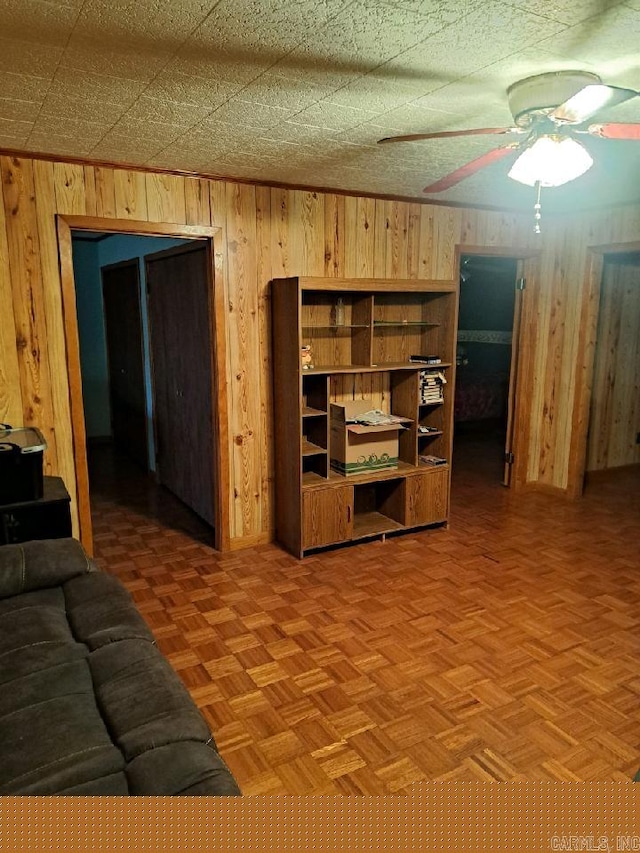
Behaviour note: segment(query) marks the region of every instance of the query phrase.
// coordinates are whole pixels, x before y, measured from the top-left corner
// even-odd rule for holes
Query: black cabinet
[[[36,500],[0,505],[0,544],[18,543],[34,539],[45,539],[70,537],[72,533],[70,507],[70,497],[61,478],[57,477],[43,477],[43,497]]]

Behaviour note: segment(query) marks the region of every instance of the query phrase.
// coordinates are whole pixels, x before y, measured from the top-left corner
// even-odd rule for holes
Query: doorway
[[[205,281],[209,299],[202,314],[208,334],[207,345],[209,385],[207,398],[219,402],[212,409],[208,448],[213,483],[207,527],[214,530],[207,543],[221,550],[229,548],[229,513],[223,485],[228,479],[227,424],[220,421],[220,412],[225,411],[226,383],[224,376],[224,280],[216,289],[214,268],[220,267],[219,255],[212,250],[217,228],[159,224],[69,216],[60,216],[58,225],[68,366],[71,386],[71,406],[81,542],[92,552],[92,534],[87,457],[87,438],[112,441],[112,409],[116,408],[110,386],[117,384],[104,378],[109,372],[105,345],[102,360],[97,371],[103,377],[97,382],[95,364],[80,355],[85,341],[96,337],[101,326],[104,343],[107,311],[113,316],[114,347],[134,352],[140,348],[118,344],[118,337],[129,324],[142,328],[142,336],[148,344],[148,321],[146,309],[146,287],[139,287],[142,323],[129,323],[130,315],[136,313],[135,299],[121,295],[124,301],[111,307],[109,293],[113,275],[118,268],[127,266],[111,256],[104,270],[106,305],[103,301],[102,276],[98,265],[93,289],[92,304],[87,308],[84,283],[86,269],[78,269],[76,247],[92,248],[95,253],[99,244],[102,251],[110,238],[151,243],[134,254],[144,277],[146,266],[143,261],[144,254],[159,254],[150,249],[174,249],[180,243],[198,248],[206,269],[201,281]],[[147,411],[147,469],[153,471],[156,455],[152,405]],[[145,376],[145,406],[149,407],[151,367],[147,347],[143,368]],[[138,459],[144,462],[143,439],[138,428]],[[89,329],[83,327],[83,312],[90,317]],[[114,370],[123,370],[113,356]],[[96,312],[96,301],[101,307]]]
[[[456,383],[454,403],[454,469],[497,484],[509,485],[511,476],[516,372],[517,365],[519,322],[522,302],[517,284],[521,276],[521,265],[517,257],[468,253],[460,255],[460,291],[456,362]]]

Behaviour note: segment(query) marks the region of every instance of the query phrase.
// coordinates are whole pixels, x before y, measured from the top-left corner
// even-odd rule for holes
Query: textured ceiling
[[[528,75],[571,68],[594,71],[610,84],[640,89],[640,0],[362,0],[38,0],[0,0],[0,148],[282,183],[424,198],[422,187],[502,142],[500,137],[477,137],[377,146],[377,139],[391,135],[512,123],[505,92],[508,85]],[[640,143],[586,139],[596,164],[588,174],[565,187],[543,191],[543,210],[565,210],[640,200]],[[503,160],[434,199],[529,210],[534,192],[506,178],[510,160]],[[640,121],[640,97],[610,111],[609,121]]]

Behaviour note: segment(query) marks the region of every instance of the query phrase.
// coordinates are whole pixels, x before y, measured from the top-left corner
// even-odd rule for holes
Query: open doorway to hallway
[[[72,241],[91,508],[120,505],[136,512],[141,524],[158,521],[175,525],[206,544],[214,545],[215,503],[213,476],[211,341],[209,318],[208,242],[122,233],[112,234],[73,230]],[[149,292],[150,265],[158,282],[151,299]],[[190,490],[194,482],[198,486],[196,496]]]
[[[460,294],[457,342],[457,361],[454,412],[454,483],[461,478],[481,479],[498,485],[505,481],[505,451],[507,453],[510,388],[515,379],[512,362],[514,347],[514,327],[516,323],[518,259],[513,257],[463,254],[460,259]]]

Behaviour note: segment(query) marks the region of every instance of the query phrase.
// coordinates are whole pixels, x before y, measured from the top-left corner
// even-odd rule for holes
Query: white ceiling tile
[[[13,119],[0,116],[0,134],[4,136],[17,139],[26,139],[33,126],[33,122]]]
[[[118,77],[148,82],[158,73],[168,60],[169,54],[160,49],[143,48],[138,44],[121,44],[114,48],[104,47],[99,43],[72,41],[65,50],[60,63],[63,68],[76,70],[77,72]]]
[[[365,122],[370,121],[378,114],[374,111],[369,111],[347,107],[333,103],[329,100],[319,102],[292,116],[289,120],[296,124],[308,125],[326,129],[332,131],[342,131],[357,127]]]
[[[279,125],[292,115],[293,110],[243,100],[242,98],[234,98],[213,112],[205,122],[213,127],[220,122],[232,123],[237,122],[246,127],[268,130],[272,127]]]
[[[75,68],[59,67],[56,72],[49,89],[49,94],[62,98],[67,97],[81,101],[92,100],[121,104],[123,110],[136,100],[144,90],[146,85],[143,81],[105,74],[98,74],[85,71],[81,73]]]
[[[311,75],[313,79],[334,78],[340,86],[347,84],[358,76],[364,74],[445,28],[456,15],[449,9],[444,14],[424,17],[413,12],[384,4],[372,4],[367,0],[355,0],[349,8],[328,22],[314,38],[310,39],[279,63],[277,67],[286,70],[288,74]]]
[[[421,44],[402,53],[380,70],[401,75],[422,75],[426,90],[430,91],[476,71],[562,30],[564,26],[554,21],[514,9],[494,0],[488,0],[481,7],[466,14],[460,23],[451,26]]]
[[[40,103],[0,97],[0,117],[4,119],[9,119],[19,121],[33,122],[37,117],[41,107]]]
[[[148,140],[157,141],[166,145],[185,132],[184,126],[173,125],[168,123],[157,122],[152,120],[142,120],[125,115],[109,129],[112,134],[118,136],[126,136],[130,138],[129,146],[134,148],[138,140]]]
[[[77,10],[82,6],[85,0],[45,0],[50,6],[54,7],[58,7],[63,9],[67,7]]]
[[[141,138],[136,140],[134,144],[129,136],[109,132],[96,144],[90,150],[91,157],[95,159],[101,159],[113,162],[142,165],[147,160],[163,148],[164,144],[161,140],[145,139]]]
[[[100,41],[116,50],[119,44],[132,41],[153,44],[157,47],[176,49],[205,18],[213,3],[197,4],[162,2],[150,0],[85,0],[78,17],[74,32],[74,41],[80,45],[85,41],[95,42]]]
[[[296,0],[295,4],[288,0],[221,0],[200,28],[197,35],[213,42],[222,52],[261,51],[268,55],[286,52],[310,38],[334,18],[354,6],[354,0]]]
[[[420,74],[395,76],[392,70],[385,71],[385,65],[380,68],[358,78],[327,96],[327,100],[343,106],[370,110],[382,114],[419,98],[429,91],[431,87]]]
[[[94,143],[91,139],[86,139],[80,136],[60,136],[49,131],[40,133],[32,133],[29,138],[25,149],[35,152],[53,155],[58,155],[62,157],[89,157]]]
[[[232,82],[213,76],[209,78],[188,75],[178,70],[173,62],[167,65],[153,80],[145,89],[145,94],[150,97],[194,105],[207,108],[211,111],[224,103],[243,87],[240,82]]]
[[[0,37],[0,72],[8,72],[20,75],[28,75],[32,77],[50,78],[55,70],[62,54],[62,47],[51,45],[45,45],[25,40],[11,39]]]
[[[154,98],[143,95],[131,105],[122,118],[126,122],[130,120],[144,122],[151,121],[159,123],[180,126],[190,126],[203,119],[210,111],[209,107],[177,102],[171,100]]]
[[[109,130],[110,125],[76,117],[72,119],[68,118],[61,120],[59,116],[40,115],[33,128],[33,135],[44,136],[48,134],[55,136],[62,136],[90,141],[94,144]]]
[[[620,4],[621,0],[581,0],[577,2],[573,0],[503,0],[506,4],[518,9],[571,25],[584,21],[597,15],[608,9]]]
[[[64,46],[69,38],[78,14],[76,9],[63,5],[50,3],[45,0],[21,0],[17,2],[13,0],[0,0],[0,9],[1,31],[3,39],[14,39],[51,45]]]
[[[241,99],[298,112],[303,109],[329,96],[336,88],[331,85],[320,85],[304,76],[289,76],[285,73],[269,70],[261,75],[245,86],[239,94]]]
[[[640,71],[640,53],[638,49],[640,42],[640,17],[636,11],[623,4],[562,32],[541,42],[541,47],[545,50],[570,58],[579,64],[586,62],[599,68],[598,72],[605,81],[637,88]]]
[[[267,135],[274,140],[281,140],[287,142],[299,144],[324,144],[328,138],[335,136],[337,132],[329,130],[325,128],[320,129],[313,126],[298,124],[291,121],[285,121],[281,125],[271,128]]]
[[[108,126],[115,124],[121,117],[126,109],[126,105],[103,100],[96,97],[90,99],[74,98],[54,93],[46,96],[42,105],[40,117],[54,117],[59,121],[72,120],[78,116],[82,116],[89,121]]]
[[[4,98],[15,98],[32,101],[41,101],[49,86],[51,81],[51,77],[37,77],[29,75],[0,71],[0,92]]]
[[[234,84],[239,89],[251,82],[268,68],[269,60],[258,54],[248,54],[244,56],[239,53],[217,50],[213,44],[203,42],[194,37],[182,46],[163,70],[169,69],[182,75],[188,77],[215,81],[219,80],[224,81],[228,84]]]

